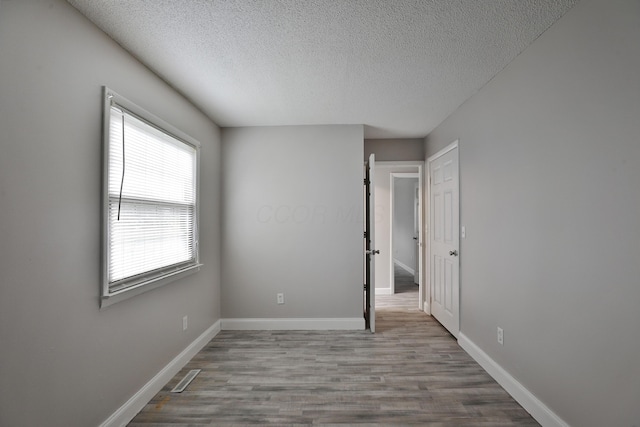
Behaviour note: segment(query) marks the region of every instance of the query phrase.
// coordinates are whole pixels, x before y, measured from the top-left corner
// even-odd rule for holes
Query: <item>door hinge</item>
[[[364,179],[364,185],[369,185],[370,183],[370,181],[366,179]]]
[[[367,238],[368,237],[368,233],[365,231],[364,232],[364,238]]]
[[[364,291],[367,291],[367,285],[366,282],[363,286]]]

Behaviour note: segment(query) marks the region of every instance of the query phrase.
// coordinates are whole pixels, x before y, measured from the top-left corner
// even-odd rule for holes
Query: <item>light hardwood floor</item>
[[[534,426],[538,425],[493,379],[458,346],[455,340],[441,325],[417,309],[417,286],[396,281],[396,295],[377,297],[377,331],[374,335],[366,331],[222,331],[173,379],[147,405],[128,426],[135,427],[166,427],[246,425],[356,425],[499,426]],[[169,392],[190,369],[203,369],[200,374],[182,394]]]

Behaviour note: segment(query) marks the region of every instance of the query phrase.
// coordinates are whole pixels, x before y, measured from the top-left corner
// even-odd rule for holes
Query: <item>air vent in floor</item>
[[[194,369],[196,370],[190,370],[185,376],[171,391],[171,392],[176,393],[180,393],[184,391],[187,387],[200,372],[202,370],[198,369]]]

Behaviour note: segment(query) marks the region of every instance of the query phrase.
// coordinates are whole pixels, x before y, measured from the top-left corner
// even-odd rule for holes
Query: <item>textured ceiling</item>
[[[476,92],[569,9],[576,0],[128,0],[67,0],[121,45],[187,97],[221,126],[293,125],[306,124],[364,124],[366,138],[401,138],[424,137],[467,99]]]

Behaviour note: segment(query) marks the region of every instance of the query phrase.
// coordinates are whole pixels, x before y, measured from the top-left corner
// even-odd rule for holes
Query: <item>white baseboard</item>
[[[396,264],[407,272],[412,275],[415,275],[415,270],[398,260],[394,258],[393,260],[394,264]]]
[[[458,338],[459,345],[499,383],[508,393],[544,427],[568,427],[570,426],[513,377],[492,359],[479,347],[468,338],[464,334],[460,332]]]
[[[99,426],[102,427],[125,427],[165,385],[170,380],[210,341],[221,331],[221,321],[218,320],[195,340],[168,364],[113,414]]]
[[[239,319],[235,318],[233,319],[221,319],[221,329],[224,330],[365,330],[365,325],[364,318],[249,318]]]
[[[378,295],[392,295],[391,288],[389,287],[385,288],[375,288],[375,294]]]

